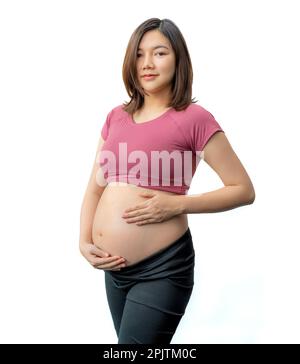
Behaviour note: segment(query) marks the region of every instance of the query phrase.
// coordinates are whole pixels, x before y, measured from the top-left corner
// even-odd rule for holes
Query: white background
[[[129,100],[122,79],[121,70],[126,48],[131,34],[140,23],[151,17],[170,18],[180,28],[189,48],[194,72],[193,97],[214,115],[253,181],[256,192],[255,204],[220,213],[188,215],[196,253],[195,284],[192,297],[172,343],[300,343],[299,246],[299,116],[299,17],[297,1],[232,1],[154,1],[146,4],[139,1],[7,1],[0,1],[0,122],[1,193],[0,318],[0,343],[113,343],[117,341],[105,295],[103,271],[93,269],[81,255],[78,248],[80,207],[94,158],[101,129],[107,114],[113,107]],[[197,194],[222,187],[220,179],[205,163],[201,161],[188,194]]]

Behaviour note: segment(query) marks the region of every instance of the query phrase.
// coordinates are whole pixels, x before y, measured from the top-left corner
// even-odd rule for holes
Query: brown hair
[[[170,42],[175,54],[176,64],[175,69],[175,73],[173,78],[171,87],[172,95],[170,103],[167,107],[173,107],[177,111],[184,110],[192,103],[197,103],[192,98],[192,91],[193,73],[191,60],[186,43],[182,34],[175,23],[168,19],[150,18],[138,26],[132,34],[127,47],[123,63],[122,74],[126,90],[130,98],[129,102],[123,104],[123,110],[132,115],[136,111],[141,108],[144,102],[144,92],[138,81],[136,66],[137,53],[139,44],[143,36],[146,32],[157,28]]]

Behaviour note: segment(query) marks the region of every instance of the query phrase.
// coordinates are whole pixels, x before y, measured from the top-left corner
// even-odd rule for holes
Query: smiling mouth
[[[159,75],[150,75],[152,76],[148,75],[150,76],[144,76],[141,78],[148,80],[148,79],[152,79],[158,76]]]

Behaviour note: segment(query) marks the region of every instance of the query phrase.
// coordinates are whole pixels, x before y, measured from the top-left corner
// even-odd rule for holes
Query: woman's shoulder
[[[209,113],[208,108],[207,110],[204,106],[197,103],[192,103],[188,105],[188,107],[184,110],[183,111],[184,113],[190,115],[197,115],[197,116],[201,115],[205,115],[205,114]]]
[[[123,118],[126,113],[124,109],[123,111],[123,104],[119,104],[119,105],[114,106],[110,109],[109,110],[107,114],[108,118],[110,121],[115,120],[121,118]]]
[[[120,105],[113,106],[109,111],[110,114],[115,114],[115,115],[120,113],[122,112],[124,113],[125,111],[123,109],[123,104],[118,104]]]
[[[182,123],[183,124],[187,127],[191,124],[202,122],[213,115],[205,107],[199,104],[194,103],[190,103],[186,109],[178,111],[175,110],[175,111],[172,115],[177,121]]]

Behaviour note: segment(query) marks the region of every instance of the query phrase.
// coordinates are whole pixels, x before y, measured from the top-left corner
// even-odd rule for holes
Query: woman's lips
[[[158,76],[159,75],[152,75],[150,76],[143,76],[143,79],[146,80],[151,80]]]

